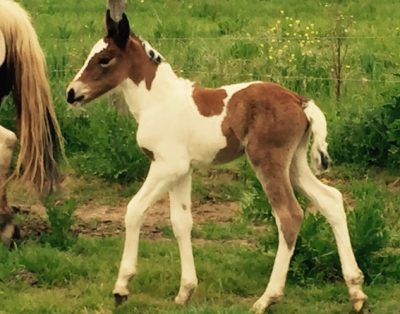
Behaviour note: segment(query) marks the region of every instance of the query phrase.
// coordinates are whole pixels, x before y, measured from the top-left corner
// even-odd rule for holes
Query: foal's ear
[[[119,22],[115,22],[111,17],[110,10],[107,10],[106,15],[107,37],[112,38],[118,47],[122,49],[125,49],[127,43],[130,35],[130,28],[128,19],[125,13],[122,14],[122,18]]]

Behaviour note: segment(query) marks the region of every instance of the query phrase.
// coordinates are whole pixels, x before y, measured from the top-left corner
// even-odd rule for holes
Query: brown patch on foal
[[[156,75],[158,64],[151,60],[145,51],[141,41],[137,36],[131,36],[129,41],[128,46],[132,64],[130,69],[129,76],[136,85],[140,85],[140,82],[145,81],[146,86],[147,90],[150,90],[153,81]]]
[[[308,127],[308,122],[302,107],[307,99],[276,84],[264,82],[266,83],[255,83],[233,94],[227,105],[227,114],[221,126],[223,133],[227,140],[227,146],[217,153],[215,162],[232,160],[246,150],[247,155],[259,177],[274,209],[276,214],[281,222],[281,230],[289,248],[293,248],[302,219],[302,211],[295,199],[288,175],[288,170],[294,153]]]
[[[206,116],[204,117],[209,117],[221,114],[225,105],[223,100],[227,97],[227,92],[223,89],[211,89],[203,88],[199,86],[195,86],[193,90],[192,96],[195,103],[201,115]]]
[[[115,87],[128,77],[137,85],[144,81],[146,85],[147,90],[150,90],[155,77],[158,65],[149,58],[145,51],[139,38],[133,35],[131,35],[124,50],[117,46],[113,39],[105,36],[104,41],[109,45],[104,49],[93,56],[79,79],[83,83],[87,85],[91,91],[91,97],[85,101],[94,99]],[[99,66],[103,59],[111,59],[116,58],[116,63],[105,68]]]

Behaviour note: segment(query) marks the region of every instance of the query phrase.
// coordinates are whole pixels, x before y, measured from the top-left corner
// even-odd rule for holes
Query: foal
[[[367,297],[362,291],[363,275],[357,265],[351,246],[341,194],[339,191],[320,182],[312,173],[307,163],[307,152],[310,134],[315,138],[311,150],[312,160],[320,170],[326,169],[328,164],[326,120],[322,112],[313,102],[276,84],[265,82],[242,83],[213,89],[204,88],[177,76],[167,62],[149,44],[130,32],[129,23],[124,13],[120,22],[113,22],[108,10],[106,16],[107,35],[94,46],[84,65],[67,89],[67,101],[75,105],[87,103],[115,88],[122,90],[131,112],[138,122],[137,143],[152,161],[148,175],[143,185],[128,205],[125,219],[126,235],[124,250],[117,280],[113,291],[117,305],[126,300],[129,293],[127,286],[130,278],[136,273],[139,233],[147,209],[165,193],[169,192],[172,227],[179,246],[181,262],[181,284],[175,302],[181,304],[188,302],[198,283],[195,269],[191,243],[192,218],[191,211],[191,166],[197,163],[209,164],[227,162],[245,153],[252,165],[271,203],[279,232],[279,246],[269,283],[264,293],[253,306],[255,313],[264,313],[267,308],[282,297],[290,260],[303,218],[303,212],[294,196],[293,187],[307,196],[327,219],[331,225],[337,242],[343,273],[355,311],[360,311]]]

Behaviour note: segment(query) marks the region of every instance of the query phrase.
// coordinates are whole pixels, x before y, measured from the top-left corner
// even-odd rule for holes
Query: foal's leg
[[[355,311],[360,312],[367,298],[367,296],[362,292],[363,275],[357,264],[352,248],[346,220],[346,216],[343,205],[343,201],[341,193],[336,189],[324,184],[316,178],[310,169],[307,162],[307,144],[303,143],[299,148],[294,157],[291,169],[291,177],[294,187],[310,199],[317,207],[323,216],[324,215],[332,227],[337,244],[343,273]]]
[[[289,164],[291,156],[287,149],[270,149],[267,154],[260,154],[265,159],[260,161],[253,157],[248,152],[249,158],[252,162],[258,177],[270,201],[278,228],[279,236],[279,244],[272,272],[268,284],[264,293],[253,306],[253,310],[258,314],[264,313],[269,306],[278,302],[283,295],[289,265],[294,249],[296,240],[303,218],[303,213],[295,197],[290,183],[289,174]]]
[[[9,247],[15,230],[15,226],[12,222],[13,216],[12,212],[7,203],[6,192],[6,183],[12,156],[15,146],[17,140],[16,135],[12,132],[1,126],[0,127],[0,234],[2,242]]]
[[[191,210],[191,174],[189,173],[179,180],[169,192],[170,199],[171,221],[174,234],[177,240],[179,248],[181,261],[181,280],[179,292],[174,301],[178,304],[184,304],[188,302],[194,291],[197,286],[198,281],[197,279],[192,250],[191,237],[191,230],[193,224]]]
[[[113,292],[117,306],[126,299],[129,292],[127,287],[129,279],[136,274],[136,270],[138,250],[138,245],[140,229],[148,207],[158,200],[165,193],[170,189],[171,185],[189,172],[189,161],[178,159],[172,161],[156,161],[151,164],[148,176],[140,189],[128,204],[125,220],[126,231],[124,249],[117,280]]]

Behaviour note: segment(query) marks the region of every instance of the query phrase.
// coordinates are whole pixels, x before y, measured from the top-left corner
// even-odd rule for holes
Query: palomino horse
[[[310,155],[319,169],[326,169],[328,161],[326,121],[323,114],[313,101],[305,98],[276,84],[265,82],[242,83],[213,89],[204,88],[188,80],[178,77],[162,56],[147,43],[130,31],[129,23],[125,13],[119,22],[115,22],[107,11],[106,17],[107,35],[96,43],[82,68],[67,88],[67,101],[74,105],[85,104],[113,89],[120,89],[123,93],[130,110],[138,122],[137,143],[152,161],[148,175],[141,188],[128,204],[125,220],[126,234],[124,250],[117,280],[113,292],[117,305],[126,300],[129,293],[127,285],[130,278],[136,273],[139,233],[147,209],[165,193],[169,192],[172,227],[179,246],[181,262],[181,284],[175,303],[185,304],[190,298],[198,283],[195,269],[191,243],[192,218],[191,211],[191,166],[197,163],[208,164],[231,161],[245,152],[263,186],[272,206],[279,232],[279,244],[271,276],[265,292],[253,306],[255,313],[264,313],[267,308],[282,297],[289,265],[303,217],[303,212],[295,198],[293,188],[305,194],[331,224],[337,243],[344,276],[355,311],[361,311],[367,296],[362,292],[363,275],[357,264],[352,250],[341,193],[336,189],[324,184],[313,175],[306,159],[310,134],[314,139]]]
[[[61,133],[52,104],[51,96],[47,78],[45,59],[36,34],[28,15],[23,8],[13,1],[9,0],[1,0],[0,5],[0,103],[4,96],[12,92],[18,115],[18,128],[20,148],[15,170],[12,177],[20,178],[23,182],[31,182],[36,186],[39,192],[52,188],[56,181],[58,174],[55,156],[56,152],[61,146]],[[13,215],[7,203],[5,189],[12,156],[17,140],[16,134],[0,125],[0,231],[3,242],[9,245],[16,227],[12,223]]]

